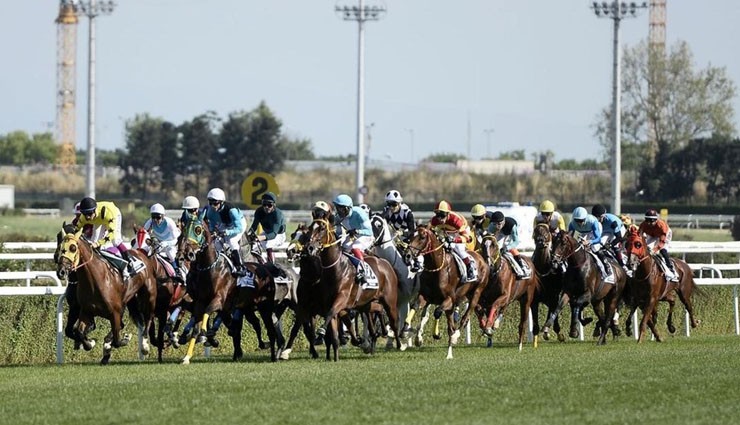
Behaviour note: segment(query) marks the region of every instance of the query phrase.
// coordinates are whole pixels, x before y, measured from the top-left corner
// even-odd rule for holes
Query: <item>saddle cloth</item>
[[[603,275],[602,271],[606,270],[605,269],[605,265],[601,260],[595,252],[589,251],[589,253],[595,261],[599,268],[599,272]],[[613,270],[614,266],[613,264],[610,264],[609,273],[603,280],[606,283],[615,284],[615,275]]]
[[[118,272],[122,272],[129,263],[125,260],[119,256],[109,252],[105,250],[100,250],[101,255],[114,267],[120,271]],[[147,267],[144,263],[137,259],[132,258],[131,265],[134,271],[135,275]]]
[[[375,273],[368,263],[363,261],[362,266],[364,271],[365,277],[367,283],[367,287],[377,288],[379,284],[378,279]]]

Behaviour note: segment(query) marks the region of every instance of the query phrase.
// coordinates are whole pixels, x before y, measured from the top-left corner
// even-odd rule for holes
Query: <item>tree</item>
[[[181,124],[178,129],[178,149],[181,153],[182,168],[180,172],[185,174],[184,187],[185,192],[198,194],[208,190],[203,184],[207,181],[212,167],[211,162],[214,155],[217,151],[219,142],[217,133],[221,120],[214,111],[209,111],[196,117],[191,121]]]
[[[47,133],[35,134],[31,136],[27,133],[23,131],[14,131],[4,136],[0,136],[0,164],[13,165],[19,166],[33,164],[51,164],[55,162],[57,153],[59,148],[54,141],[51,133]]]
[[[153,118],[146,114],[141,114],[130,120],[127,120],[125,125],[127,154],[122,157],[122,167],[124,171],[123,184],[139,191],[145,200],[150,186],[159,186],[161,182],[161,177],[159,173],[163,140],[162,127],[165,121],[160,118]]]
[[[515,150],[507,152],[504,152],[500,153],[497,159],[500,160],[525,160],[526,157],[524,148],[520,150]]]
[[[285,160],[312,160],[316,159],[313,149],[312,143],[310,139],[292,139],[284,135],[280,137],[278,144],[283,152],[285,152]]]

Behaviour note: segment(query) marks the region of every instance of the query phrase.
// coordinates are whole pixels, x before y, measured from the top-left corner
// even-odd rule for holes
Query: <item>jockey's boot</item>
[[[466,281],[469,282],[477,280],[477,267],[476,263],[474,259],[470,257],[469,257],[464,260],[464,262],[467,270]]]
[[[609,265],[609,264],[604,253],[600,251],[599,250],[596,254],[601,264],[600,266],[601,270],[602,279],[606,279],[607,278],[611,275],[611,271]]]
[[[242,277],[246,275],[246,273],[243,268],[242,261],[238,250],[233,250],[230,254],[230,259],[232,260],[234,267],[234,272],[231,274],[238,277]]]
[[[678,282],[679,280],[672,261],[671,260],[670,256],[668,254],[667,250],[661,248],[660,252],[663,257],[665,262],[668,267],[669,271],[670,269],[671,276],[667,276],[667,279],[672,282]]]
[[[520,255],[515,255],[514,258],[516,262],[519,266],[520,270],[517,271],[517,278],[520,279],[527,279],[532,276],[531,275],[531,271],[526,263],[521,257]]]
[[[133,269],[132,260],[128,251],[121,251],[121,257],[126,263],[122,270],[122,274],[124,282],[128,280],[134,272]]]
[[[267,262],[270,263],[274,264],[275,263],[275,259],[274,252],[272,248],[267,248],[266,251]]]

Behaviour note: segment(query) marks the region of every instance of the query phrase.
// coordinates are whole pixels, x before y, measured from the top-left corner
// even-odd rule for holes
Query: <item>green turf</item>
[[[89,364],[57,366],[9,366],[0,368],[0,412],[5,424],[165,423],[352,424],[360,423],[389,424],[620,424],[624,423],[677,424],[701,424],[734,423],[740,410],[737,400],[739,338],[735,336],[670,338],[666,343],[647,342],[640,345],[626,339],[599,348],[591,342],[546,343],[535,349],[527,345],[521,353],[511,344],[501,344],[488,350],[479,345],[456,347],[454,360],[445,360],[446,348],[442,346],[398,352],[380,352],[370,358],[355,349],[342,349],[340,363],[309,359],[302,351],[293,360],[274,364],[265,362],[264,353],[250,354],[244,362],[233,363],[219,356],[189,365],[121,362],[105,367]]]

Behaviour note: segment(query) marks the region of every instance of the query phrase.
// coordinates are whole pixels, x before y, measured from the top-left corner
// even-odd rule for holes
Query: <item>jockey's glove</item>
[[[97,242],[93,242],[90,244],[92,249],[98,249],[100,245]]]

